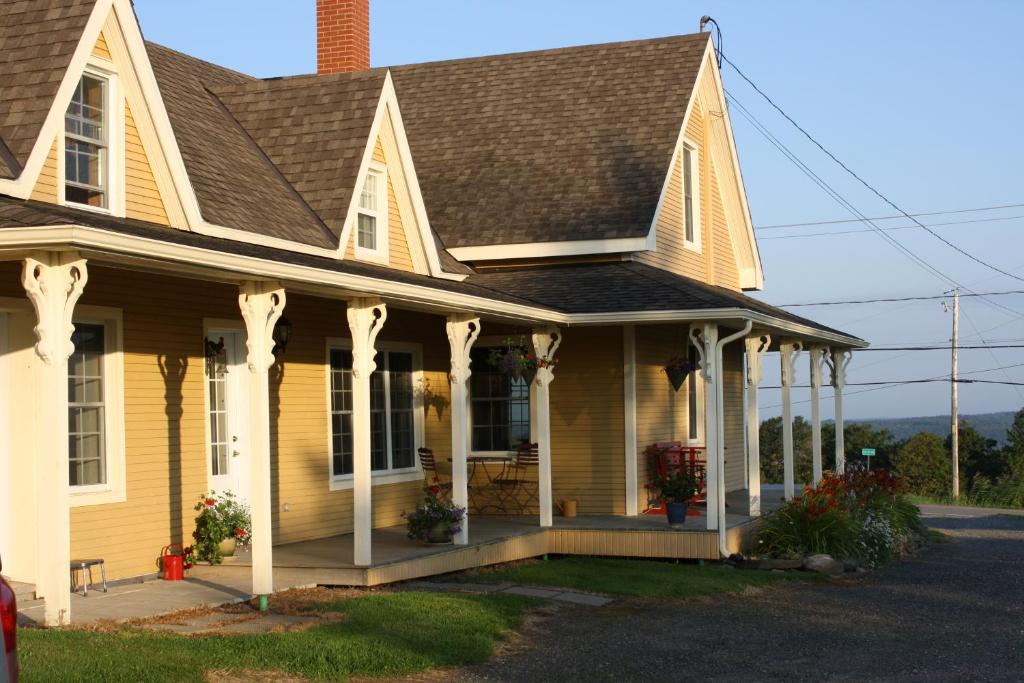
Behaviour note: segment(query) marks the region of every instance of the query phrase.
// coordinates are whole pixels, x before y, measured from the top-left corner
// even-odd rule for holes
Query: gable
[[[694,95],[681,130],[656,217],[652,225],[653,249],[632,255],[635,260],[712,284],[736,290],[760,288],[762,284],[759,257],[748,212],[732,135],[713,51],[709,50],[705,57]],[[683,238],[684,224],[682,201],[682,149],[684,145],[696,147],[697,156],[700,238],[695,244],[686,244]]]

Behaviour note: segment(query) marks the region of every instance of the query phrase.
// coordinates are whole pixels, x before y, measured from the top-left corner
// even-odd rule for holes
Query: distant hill
[[[885,429],[891,432],[897,440],[908,438],[922,431],[930,432],[943,437],[949,435],[950,425],[950,418],[948,414],[935,416],[898,418],[848,419],[847,423],[861,423],[870,425],[873,429]],[[961,416],[961,421],[967,421],[982,435],[996,440],[1000,446],[1004,444],[1007,430],[1012,423],[1015,412],[996,412]]]

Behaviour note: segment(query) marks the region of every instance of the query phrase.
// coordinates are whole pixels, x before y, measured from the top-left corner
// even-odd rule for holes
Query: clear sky
[[[902,208],[917,213],[1024,203],[1024,138],[1021,134],[1024,2],[743,2],[659,0],[626,3],[619,0],[372,0],[372,61],[376,66],[696,32],[701,14],[711,14],[723,28],[725,53],[803,126]],[[315,71],[315,0],[134,0],[147,39],[260,77]],[[773,304],[939,294],[950,286],[922,270],[872,232],[778,239],[783,236],[868,229],[861,223],[758,230],[767,289],[758,296]],[[732,106],[732,117],[755,226],[851,218],[848,214],[761,136]],[[913,303],[792,309],[881,345],[948,342],[951,319],[937,300]],[[1000,218],[933,228],[943,236],[983,260],[1024,277],[1024,206],[1004,210],[921,217],[925,224]],[[894,212],[823,157],[725,65],[725,87],[787,147],[866,216],[889,216]],[[940,414],[949,410],[949,385],[940,382],[852,394],[867,387],[848,387],[847,416],[866,417]],[[1024,282],[1001,276],[958,254],[919,228],[891,231],[890,235],[943,273],[978,292],[1024,289]],[[849,382],[901,380],[938,376],[949,372],[949,353],[864,352],[853,360]],[[1024,340],[1024,294],[992,299],[1021,314],[1008,313],[978,299],[964,299],[961,324],[963,343]],[[961,409],[965,414],[1024,407],[1024,386],[961,385]],[[960,368],[964,373],[1024,363],[1024,349],[963,351]],[[964,376],[1024,383],[1024,367]],[[762,388],[764,415],[777,414],[778,391]],[[778,359],[770,357],[764,385],[778,384]],[[879,222],[888,228],[910,225],[905,219]],[[797,372],[806,385],[806,355]],[[808,391],[798,388],[793,398],[805,399]],[[822,415],[831,417],[830,401]]]

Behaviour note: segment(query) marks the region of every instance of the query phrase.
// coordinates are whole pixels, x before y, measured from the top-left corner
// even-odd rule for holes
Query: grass
[[[938,497],[918,495],[907,495],[908,500],[917,505],[940,505],[983,508],[996,509],[1023,509],[1012,505],[987,504],[979,502],[967,496],[962,496],[956,500],[951,496]]]
[[[735,569],[721,565],[672,564],[667,562],[579,557],[568,557],[560,559],[527,563],[477,573],[472,576],[472,581],[503,582],[561,588],[623,596],[666,598],[687,598],[741,591],[748,588],[765,587],[779,582],[812,578],[810,574],[767,572],[769,571]]]
[[[929,528],[926,531],[929,542],[940,544],[952,542],[951,541],[950,537],[945,533],[937,529]]]
[[[362,596],[317,606],[321,610],[340,613],[340,619],[302,631],[268,634],[188,637],[127,628],[110,632],[75,630],[24,630],[19,633],[19,651],[23,682],[44,681],[84,682],[121,681],[205,681],[204,673],[210,670],[263,671],[299,674],[313,679],[344,680],[354,677],[401,676],[430,669],[486,661],[505,632],[519,626],[524,610],[536,602],[513,595],[462,595],[404,592]]]

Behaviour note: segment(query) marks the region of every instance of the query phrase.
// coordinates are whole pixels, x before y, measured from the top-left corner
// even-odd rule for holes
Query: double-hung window
[[[356,246],[355,253],[358,258],[368,258],[372,260],[379,260],[387,257],[388,245],[387,218],[388,212],[388,194],[386,168],[373,164],[366,175],[359,198],[356,226]]]
[[[103,485],[107,483],[106,458],[106,379],[104,370],[105,338],[105,327],[101,324],[76,324],[72,339],[75,350],[68,363],[69,457],[69,483],[71,487]]]
[[[529,383],[525,377],[515,377],[490,366],[489,360],[492,349],[482,347],[471,350],[472,370],[470,382],[472,432],[471,447],[474,452],[504,452],[515,451],[521,444],[530,442],[530,398]]]
[[[687,382],[688,441],[692,443],[699,441],[701,432],[699,421],[701,412],[700,405],[700,371],[696,369],[689,374]],[[697,368],[699,361],[697,349],[692,344],[688,346],[688,359],[692,367]]]
[[[370,376],[371,466],[373,471],[379,472],[411,470],[416,467],[416,409],[414,397],[415,356],[411,351],[383,350],[376,355],[377,370]],[[353,471],[353,398],[352,353],[350,349],[332,348],[329,353],[330,363],[330,413],[332,477],[351,475]]]
[[[104,78],[87,73],[81,77],[65,115],[64,156],[64,197],[66,202],[104,209],[109,207],[109,117],[108,104],[109,81]]]
[[[699,251],[701,243],[700,215],[698,151],[697,147],[689,143],[684,143],[682,150],[681,169],[682,207],[684,246]]]

